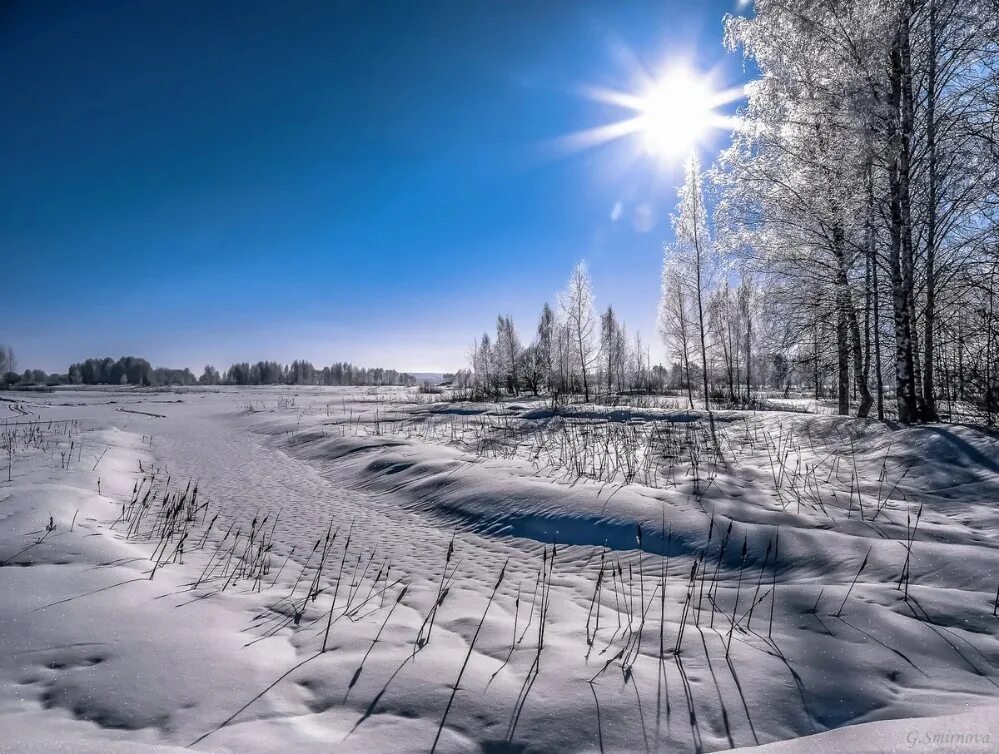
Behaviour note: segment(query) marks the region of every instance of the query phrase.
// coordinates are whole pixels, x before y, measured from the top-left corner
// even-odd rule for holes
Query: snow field
[[[996,442],[974,429],[947,426],[897,430],[882,425],[778,412],[716,413],[714,427],[694,412],[590,407],[555,417],[540,404],[445,404],[402,390],[224,390],[167,393],[70,391],[34,397],[17,422],[72,419],[85,450],[62,468],[65,434],[46,450],[30,447],[13,457],[13,481],[0,491],[5,585],[2,712],[19,750],[89,741],[227,751],[271,751],[279,747],[355,751],[437,750],[715,750],[780,741],[836,728],[819,740],[861,742],[847,725],[958,713],[994,706],[999,676],[993,600],[998,579],[995,543]],[[194,519],[157,550],[164,497],[176,503],[197,485]],[[910,746],[896,723],[876,722],[870,751]],[[142,509],[137,484],[158,493],[130,536],[121,509]],[[183,531],[189,532],[182,558],[174,556]],[[42,538],[50,510],[56,528]]]

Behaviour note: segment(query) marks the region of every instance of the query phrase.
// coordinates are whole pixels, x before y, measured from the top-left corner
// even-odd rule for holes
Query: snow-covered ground
[[[169,391],[77,390],[3,396],[0,412],[0,626],[0,751],[164,751],[187,747],[202,751],[703,751],[762,746],[761,751],[995,751],[999,745],[999,620],[993,615],[999,576],[999,441],[974,428],[944,425],[914,428],[788,412],[717,412],[714,417],[666,408],[585,406],[554,414],[539,400],[460,405],[402,389],[211,388]]]

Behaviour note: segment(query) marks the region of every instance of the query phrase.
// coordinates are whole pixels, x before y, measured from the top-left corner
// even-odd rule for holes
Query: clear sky
[[[138,354],[161,366],[224,367],[237,360],[308,358],[318,365],[340,360],[417,371],[451,370],[464,365],[471,342],[503,312],[511,314],[528,341],[543,303],[562,287],[575,260],[588,260],[599,306],[610,304],[660,352],[654,329],[659,270],[680,168],[645,154],[633,137],[581,151],[564,136],[622,119],[622,108],[586,96],[590,87],[632,90],[641,78],[679,61],[712,76],[716,88],[744,82],[743,59],[722,49],[722,16],[738,10],[736,1],[512,0],[305,2],[169,2],[0,3],[0,301],[3,307],[0,340],[16,350],[20,367],[64,372],[69,362],[92,356]],[[726,138],[719,132],[700,147],[707,162]]]

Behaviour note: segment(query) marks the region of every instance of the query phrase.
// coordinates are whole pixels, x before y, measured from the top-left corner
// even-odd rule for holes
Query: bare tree
[[[600,316],[600,351],[602,367],[605,371],[607,394],[612,393],[615,379],[619,390],[623,387],[624,379],[623,371],[627,348],[625,327],[619,320],[612,307],[608,306],[607,310]]]
[[[516,333],[512,317],[500,315],[497,320],[497,334],[495,346],[496,352],[496,365],[502,378],[506,383],[507,389],[511,394],[516,395],[519,389],[519,379],[518,370],[520,362],[522,347]]]
[[[684,183],[678,192],[678,205],[672,221],[675,240],[674,255],[684,262],[691,284],[696,311],[696,322],[700,345],[703,396],[706,410],[710,410],[709,399],[706,330],[704,298],[710,284],[712,261],[711,243],[702,191],[702,178],[699,161],[694,154],[686,162]]]
[[[690,408],[694,408],[690,365],[691,347],[693,336],[691,325],[694,317],[690,309],[691,294],[688,282],[685,278],[683,265],[679,264],[676,257],[667,250],[663,266],[658,322],[659,334],[671,358],[679,362],[682,372]]]
[[[549,304],[545,303],[538,322],[536,341],[537,358],[543,373],[543,380],[548,390],[554,393],[556,389],[557,377],[556,340],[556,330],[557,326],[555,314]]]
[[[17,361],[13,349],[9,347],[5,348],[0,345],[0,383],[5,384],[9,381],[7,375],[16,373],[17,367]]]
[[[597,353],[597,348],[594,343],[594,335],[596,328],[596,317],[594,309],[594,298],[588,271],[584,262],[580,262],[574,267],[566,289],[559,297],[560,306],[568,328],[569,344],[574,356],[574,361],[580,372],[585,401],[589,402],[590,397],[588,377]]]

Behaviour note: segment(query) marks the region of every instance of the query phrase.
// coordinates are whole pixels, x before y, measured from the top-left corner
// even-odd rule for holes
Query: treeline
[[[152,366],[148,360],[132,356],[122,357],[116,360],[109,357],[101,359],[93,358],[71,365],[66,374],[48,374],[40,370],[26,370],[22,375],[8,369],[14,364],[13,353],[5,351],[0,367],[9,367],[3,374],[5,385],[124,385],[147,386],[187,385],[278,385],[367,386],[414,386],[418,381],[410,375],[391,369],[359,367],[344,361],[318,369],[308,361],[297,360],[288,365],[270,361],[232,364],[223,374],[212,365],[207,365],[198,377],[187,368],[179,369]]]
[[[130,356],[126,356],[115,360],[109,357],[101,359],[92,358],[79,363],[72,364],[67,371],[66,383],[77,385],[124,385],[149,386],[174,385],[194,385],[199,381],[189,369],[154,368],[146,359]]]
[[[650,352],[637,332],[632,337],[612,306],[598,314],[589,274],[584,264],[575,267],[565,290],[558,295],[555,307],[544,304],[530,343],[524,346],[510,316],[498,316],[495,335],[483,334],[473,348],[470,357],[471,369],[458,371],[451,380],[454,387],[470,390],[474,397],[495,399],[506,393],[515,395],[524,392],[550,395],[557,404],[577,394],[588,402],[593,396],[632,391],[662,392],[674,382],[670,370],[658,364],[652,365]]]
[[[195,385],[199,381],[189,369],[153,368],[147,360],[135,357],[92,359],[71,365],[66,373],[47,373],[43,370],[29,369],[17,373],[13,351],[0,349],[0,386],[5,388],[70,385],[125,384],[148,386],[165,385]]]
[[[410,375],[392,369],[359,367],[347,362],[339,362],[319,369],[309,362],[296,360],[289,365],[283,365],[277,362],[263,361],[252,364],[246,362],[233,364],[223,375],[211,365],[207,365],[199,381],[204,384],[265,385],[276,384],[336,386],[414,386],[418,381]]]
[[[416,379],[393,369],[370,369],[342,362],[318,369],[307,361],[295,361],[287,365],[272,361],[244,362],[232,365],[223,373],[209,363],[198,378],[188,369],[167,369],[163,367],[152,368],[147,360],[125,355],[116,361],[109,359],[88,359],[80,364],[73,364],[69,369],[69,383],[75,385],[313,385],[345,386],[416,385]]]
[[[530,342],[525,346],[510,316],[498,316],[495,334],[484,333],[470,352],[471,369],[458,371],[451,380],[453,387],[469,390],[474,398],[491,399],[523,393],[550,396],[555,403],[564,403],[577,395],[584,400],[630,393],[670,393],[685,396],[693,408],[695,395],[708,395],[715,404],[747,404],[759,390],[788,392],[793,386],[807,380],[811,372],[793,357],[787,344],[771,336],[779,324],[759,306],[758,291],[747,281],[734,289],[725,284],[704,301],[704,354],[701,358],[699,333],[694,329],[699,317],[686,301],[679,309],[672,306],[672,296],[666,295],[660,314],[660,334],[672,345],[669,364],[653,363],[651,351],[637,331],[632,336],[612,305],[599,311],[587,267],[582,262],[575,267],[565,289],[556,296],[556,305],[544,304]]]

